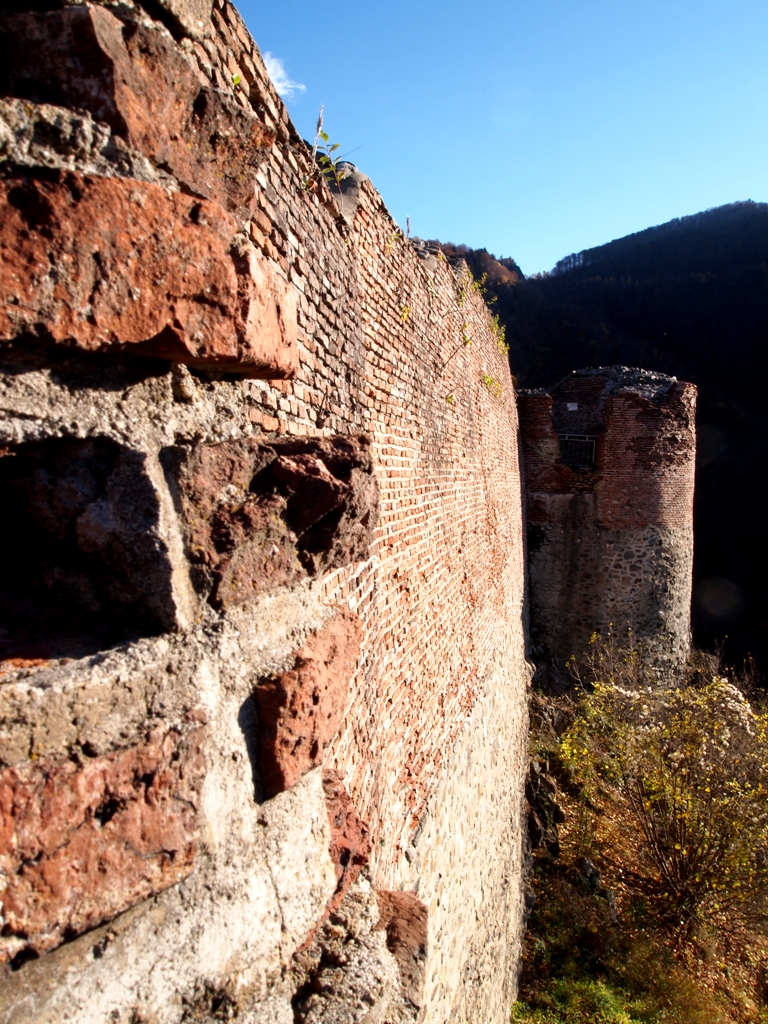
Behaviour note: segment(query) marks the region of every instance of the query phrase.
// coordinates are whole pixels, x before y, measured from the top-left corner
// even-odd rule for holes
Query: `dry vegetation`
[[[649,663],[631,662],[632,651],[597,646],[579,685],[570,696],[535,695],[533,713],[537,787],[530,791],[534,835],[540,842],[532,857],[536,903],[528,926],[520,994],[511,1019],[518,1024],[721,1024],[768,1023],[768,945],[763,908],[765,816],[768,806],[762,787],[768,775],[764,711],[726,681],[716,659],[697,654],[684,677],[653,692],[641,690],[652,682]],[[710,863],[720,858],[706,886],[680,886],[679,894],[669,897],[675,857],[684,877],[694,879],[708,850]],[[707,770],[693,778],[690,771],[704,760]],[[681,827],[694,842],[677,844]],[[730,835],[718,845],[716,832],[730,829]],[[720,790],[713,798],[713,766]],[[696,842],[703,853],[698,860],[692,851]],[[632,709],[648,709],[633,720]],[[645,786],[639,807],[636,794]]]

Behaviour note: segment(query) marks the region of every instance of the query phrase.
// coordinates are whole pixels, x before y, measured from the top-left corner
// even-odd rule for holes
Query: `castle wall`
[[[230,4],[169,0],[146,11],[130,4],[27,11],[21,2],[1,22],[7,50],[0,82],[2,412],[3,566],[0,698],[0,864],[4,873],[0,1021],[178,1021],[230,1018],[252,1021],[358,1021],[361,1004],[379,1020],[506,1021],[515,989],[522,914],[520,818],[526,751],[522,511],[515,400],[507,361],[465,268],[438,260],[404,238],[366,177],[355,172],[335,191],[319,180],[238,14]],[[342,934],[350,967],[334,973],[328,951]]]
[[[663,647],[674,659],[684,655],[689,645],[693,539],[692,524],[695,442],[694,421],[695,387],[659,375],[616,368],[576,372],[548,391],[520,394],[527,509],[531,629],[532,642],[544,657],[552,658],[560,668],[571,655],[580,656],[594,630],[605,634],[610,628],[621,637],[629,627],[637,639]],[[582,465],[569,465],[561,452],[561,439],[570,437],[577,444],[593,445],[594,459],[584,458]]]
[[[509,704],[509,670],[501,653],[495,660],[482,693],[468,717],[465,730],[451,752],[450,763],[430,797],[426,809],[397,874],[396,886],[418,889],[419,898],[427,905],[437,949],[425,977],[427,1020],[507,1020],[510,1006],[516,995],[519,951],[516,942],[510,942],[509,922],[518,920],[521,913],[522,846],[508,840],[526,830],[521,804],[515,798],[519,776],[527,773],[526,752],[517,739],[527,720],[526,706]],[[488,906],[487,892],[495,893],[493,906]],[[454,884],[457,875],[463,879],[460,885]],[[511,806],[512,818],[505,818]]]

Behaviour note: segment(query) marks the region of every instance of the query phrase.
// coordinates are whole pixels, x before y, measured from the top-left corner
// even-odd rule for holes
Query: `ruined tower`
[[[605,632],[610,626],[621,635],[629,626],[637,638],[666,652],[674,660],[684,656],[689,644],[693,532],[692,524],[695,442],[695,386],[664,375],[624,366],[577,370],[550,388],[523,391],[519,397],[527,508],[530,622],[532,644],[540,660],[561,667],[570,656],[582,653],[593,631]]]

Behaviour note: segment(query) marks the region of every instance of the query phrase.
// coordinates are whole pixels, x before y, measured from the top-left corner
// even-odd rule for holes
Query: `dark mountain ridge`
[[[746,200],[675,220],[566,257],[548,274],[525,279],[513,260],[496,261],[487,251],[445,245],[446,255],[463,255],[476,278],[486,273],[487,297],[507,329],[512,371],[522,387],[548,386],[575,368],[614,364],[648,367],[694,383],[699,387],[697,488],[695,513],[694,638],[700,646],[711,647],[727,637],[725,656],[737,661],[753,653],[764,673],[768,673],[768,627],[763,566],[768,562],[768,540],[763,520],[768,503],[768,418],[764,394],[768,355],[768,204]]]
[[[741,264],[764,261],[765,243],[768,232],[768,204],[749,201],[737,202],[673,220],[568,256],[558,261],[550,276],[568,273],[573,276],[612,275],[635,277],[657,277],[677,272],[709,274],[731,269],[734,261]]]

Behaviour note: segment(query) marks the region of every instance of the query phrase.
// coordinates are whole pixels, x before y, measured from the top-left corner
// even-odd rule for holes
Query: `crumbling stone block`
[[[388,1024],[392,1023],[391,1007],[397,996],[398,983],[397,970],[380,935],[374,932],[346,946],[343,961],[324,963],[316,975],[294,1000],[294,1020],[300,1024]]]
[[[295,313],[285,281],[270,289],[275,273],[263,260],[255,279],[240,281],[230,251],[236,230],[235,220],[218,205],[179,193],[168,194],[160,185],[53,170],[48,180],[25,178],[0,181],[0,339],[9,340],[26,334],[87,350],[130,348],[137,353],[262,376],[290,376],[297,362]],[[255,271],[253,260],[244,271]]]
[[[279,274],[274,263],[260,256],[244,235],[240,234],[233,241],[231,253],[238,276],[238,305],[235,328],[238,339],[242,339],[246,348],[245,359],[254,368],[259,367],[259,374],[274,379],[293,377],[299,366],[299,354],[297,338],[298,294],[296,287]]]
[[[135,637],[156,635],[176,625],[169,553],[159,530],[159,499],[145,469],[146,456],[104,437],[88,439],[54,438],[6,447],[0,458],[0,559],[4,568],[0,581],[0,657],[40,658],[82,655]]]
[[[178,187],[174,179],[165,172],[154,167],[144,155],[128,146],[123,138],[114,135],[107,124],[94,120],[86,110],[75,111],[49,104],[39,104],[16,98],[1,98],[0,103],[0,163],[4,164],[6,177],[15,172],[39,173],[43,168],[78,171],[82,173],[127,177],[158,183],[174,190]]]
[[[327,769],[323,774],[323,783],[331,832],[331,858],[336,870],[338,882],[336,892],[329,903],[328,912],[333,913],[340,904],[368,862],[371,854],[371,843],[368,826],[360,817],[344,785],[341,773]]]
[[[103,7],[84,6],[37,14],[19,14],[0,18],[0,93],[39,102],[85,109],[160,168],[173,175],[192,195],[217,200],[244,225],[254,207],[255,174],[275,136],[251,113],[240,107],[231,95],[201,85],[194,69],[168,32],[157,25],[137,20],[124,22]]]
[[[378,908],[375,895],[366,877],[361,877],[315,936],[310,946],[294,956],[293,973],[298,988],[293,999],[293,1020],[299,1024],[413,1024],[415,1016],[399,1012],[403,1007],[396,961],[388,949],[383,931],[376,928]]]
[[[211,0],[158,0],[159,5],[170,17],[172,24],[184,33],[194,39],[203,39],[209,35],[211,27],[210,22],[213,4]]]
[[[201,746],[202,729],[198,728],[186,734],[172,731],[151,736],[145,744],[79,763],[64,757],[49,757],[6,769],[0,773],[0,867],[5,885],[0,895],[1,916],[0,961],[21,960],[44,953],[185,878],[192,871],[198,843],[197,801],[204,768]]]
[[[266,444],[254,438],[199,446],[192,451],[166,448],[163,459],[175,482],[176,495],[196,587],[217,607],[239,604],[264,591],[367,558],[372,531],[378,516],[378,487],[373,476],[368,438],[339,437],[332,439],[284,439]]]
[[[258,744],[259,768],[266,798],[270,797],[294,785],[306,772],[322,763],[325,752],[340,726],[346,706],[350,679],[359,655],[362,630],[359,617],[341,608],[321,629],[310,636],[296,656],[293,668],[272,679],[263,680],[255,691],[259,727]]]
[[[402,999],[412,1012],[414,1017],[423,1004],[425,975],[428,943],[428,909],[413,892],[379,890],[377,894],[380,917],[377,928],[386,930],[388,948],[395,958],[400,974]]]

